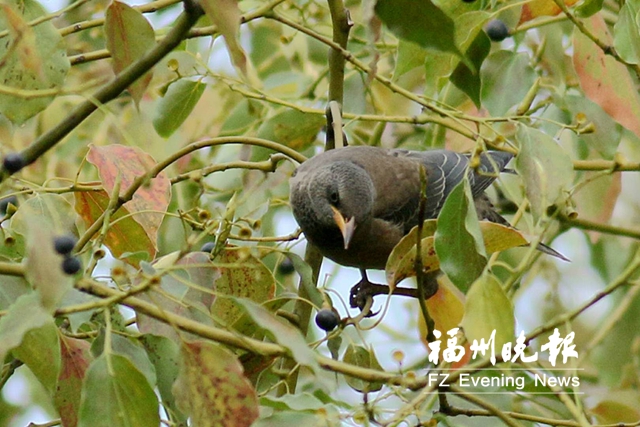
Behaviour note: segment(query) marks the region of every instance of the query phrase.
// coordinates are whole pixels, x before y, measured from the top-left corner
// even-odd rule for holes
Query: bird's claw
[[[372,283],[365,279],[363,279],[351,288],[350,295],[350,299],[349,299],[351,308],[358,308],[362,311],[367,309],[368,313],[365,314],[364,317],[371,317],[377,315],[379,311],[374,312],[366,307],[371,307],[373,298],[374,296],[384,292],[380,292],[380,288],[386,288],[388,291],[388,287]],[[368,304],[369,300],[372,302]]]
[[[389,286],[372,283],[364,275],[363,279],[351,288],[349,301],[351,308],[358,308],[362,311],[369,311],[362,317],[370,317],[375,316],[379,312],[372,312],[370,309],[373,297],[383,294],[390,295],[390,290]],[[423,299],[427,300],[437,293],[439,287],[437,278],[440,273],[439,271],[427,272],[422,276],[424,293]],[[394,287],[393,294],[411,297],[415,298],[419,298],[419,293],[417,289],[413,288]],[[370,300],[371,303],[367,304]]]

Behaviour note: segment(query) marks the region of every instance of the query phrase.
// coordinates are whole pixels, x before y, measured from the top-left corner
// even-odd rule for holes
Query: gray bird
[[[507,221],[496,212],[484,192],[504,169],[514,155],[506,152],[492,151],[481,153],[479,166],[475,169],[469,168],[470,156],[447,150],[414,151],[364,146],[348,146],[343,148],[327,151],[308,160],[298,167],[290,181],[290,200],[295,218],[308,240],[318,248],[323,255],[342,265],[360,268],[363,276],[362,284],[368,284],[365,269],[383,269],[392,250],[402,237],[418,224],[420,196],[420,166],[424,166],[427,177],[425,214],[423,220],[436,218],[449,194],[467,172],[479,219],[510,225]],[[537,249],[566,260],[561,254],[543,244]]]

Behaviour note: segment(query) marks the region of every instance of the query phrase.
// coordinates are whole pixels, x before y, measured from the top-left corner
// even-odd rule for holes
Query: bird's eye
[[[331,204],[336,205],[338,204],[339,200],[339,195],[337,191],[333,191],[329,193],[329,200]]]

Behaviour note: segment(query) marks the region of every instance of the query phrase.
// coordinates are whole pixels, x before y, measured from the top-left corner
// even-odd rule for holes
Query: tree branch
[[[333,42],[345,50],[346,50],[350,30],[353,24],[350,18],[349,12],[345,7],[343,0],[328,0],[328,4],[332,22],[332,26]],[[329,101],[336,101],[341,105],[343,104],[344,90],[344,70],[346,61],[341,51],[331,48],[328,55],[329,71]]]
[[[58,143],[97,109],[99,105],[104,104],[114,99],[129,86],[150,69],[166,55],[181,43],[188,31],[202,15],[200,7],[185,7],[185,11],[178,17],[175,25],[166,37],[143,57],[138,60],[125,69],[121,73],[73,110],[62,122],[42,135],[33,143],[21,152],[25,166],[34,162],[41,156]],[[3,171],[0,182],[10,175],[7,171]]]

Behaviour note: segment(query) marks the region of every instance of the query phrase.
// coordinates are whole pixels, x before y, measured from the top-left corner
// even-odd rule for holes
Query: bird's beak
[[[335,222],[338,226],[343,236],[344,244],[344,250],[348,249],[351,240],[356,227],[355,218],[353,217],[347,220],[334,206],[330,206],[334,213],[333,217]]]

